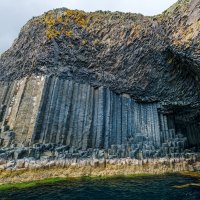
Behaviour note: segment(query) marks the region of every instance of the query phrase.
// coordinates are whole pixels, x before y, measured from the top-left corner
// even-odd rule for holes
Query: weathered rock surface
[[[180,110],[165,110],[165,104],[161,102],[159,103],[151,103],[137,102],[125,94],[121,95],[115,93],[104,87],[95,88],[86,83],[82,84],[72,80],[68,80],[53,76],[32,76],[6,84],[1,84],[2,94],[0,97],[2,106],[1,113],[1,133],[0,144],[3,148],[0,157],[7,159],[20,159],[26,157],[32,157],[40,159],[41,156],[68,157],[90,157],[95,155],[99,158],[104,157],[113,158],[128,157],[142,159],[142,158],[161,157],[167,156],[172,157],[177,157],[185,155],[185,149],[193,148],[193,151],[197,151],[200,144],[199,126],[195,120],[196,116],[196,112]],[[36,145],[39,148],[29,148]]]
[[[161,136],[159,128],[159,118],[157,109],[161,106],[157,103],[150,103],[144,104],[136,102],[126,95],[117,95],[109,90],[108,88],[100,87],[96,89],[88,84],[80,84],[71,80],[67,80],[55,77],[34,77],[26,78],[9,86],[2,86],[5,92],[1,99],[7,99],[11,100],[1,112],[2,118],[2,129],[7,129],[12,130],[16,133],[13,137],[14,143],[20,145],[20,143],[26,146],[36,143],[51,143],[64,144],[84,149],[91,148],[107,148],[114,144],[125,144],[135,137],[142,138],[137,140],[143,141],[144,138],[150,141],[156,146],[160,146],[161,142]],[[4,132],[6,140],[12,136],[11,131]]]
[[[43,160],[23,159],[16,162],[11,161],[5,165],[0,165],[0,175],[1,183],[9,183],[24,182],[56,177],[72,177],[95,176],[111,176],[120,175],[147,174],[155,174],[172,173],[176,173],[182,171],[189,171],[190,175],[192,171],[198,171],[200,168],[200,163],[193,159],[178,158],[174,159],[165,158],[155,159],[149,159],[139,160],[127,158],[123,158],[121,159],[69,159],[47,160]]]
[[[87,13],[80,11],[69,11],[64,8],[51,11],[39,17],[34,18],[27,23],[22,29],[17,40],[14,43],[12,47],[1,56],[0,63],[0,80],[7,80],[19,79],[34,73],[42,75],[50,74],[76,80],[80,82],[87,82],[98,87],[103,85],[118,93],[123,93],[130,94],[135,100],[150,101],[168,101],[172,103],[177,101],[181,103],[190,104],[199,102],[199,81],[200,59],[199,55],[200,47],[200,17],[199,0],[179,0],[176,4],[161,15],[150,17],[128,13],[121,13],[101,12]]]
[[[103,12],[87,13],[80,11],[71,11],[63,8],[50,11],[41,16],[31,19],[22,29],[18,38],[10,49],[3,54],[0,59],[0,124],[1,128],[0,139],[0,168],[27,168],[25,159],[33,158],[33,169],[39,167],[41,163],[37,164],[35,160],[48,160],[48,165],[55,165],[55,160],[76,159],[92,159],[94,167],[98,164],[93,159],[114,159],[127,158],[142,160],[150,158],[157,159],[161,157],[191,159],[199,161],[200,133],[200,43],[200,2],[196,0],[181,0],[161,15],[150,17],[127,13],[119,13]]]

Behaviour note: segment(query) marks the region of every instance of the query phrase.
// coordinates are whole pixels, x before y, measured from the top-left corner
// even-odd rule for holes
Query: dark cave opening
[[[200,149],[200,112],[199,108],[187,108],[183,107],[179,106],[181,107],[176,107],[172,108],[170,113],[168,115],[167,113],[167,118],[168,128],[170,129],[174,129],[175,131],[175,135],[180,136],[180,138],[182,134],[182,136],[187,138],[185,146],[185,148],[197,150]]]

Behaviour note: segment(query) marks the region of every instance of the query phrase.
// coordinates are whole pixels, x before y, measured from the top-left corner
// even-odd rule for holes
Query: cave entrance
[[[167,118],[168,118],[168,124],[169,128],[174,128],[175,130],[175,134],[178,135],[182,135],[187,138],[186,147],[187,148],[192,148],[199,149],[200,147],[200,110],[196,108],[189,108],[182,107],[178,108],[173,108],[173,114],[169,114]],[[171,122],[175,121],[174,122],[174,123]]]

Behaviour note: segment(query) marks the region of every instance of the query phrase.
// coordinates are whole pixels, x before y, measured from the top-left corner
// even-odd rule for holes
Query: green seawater
[[[4,189],[0,190],[0,199],[3,200],[130,200],[196,200],[200,200],[200,187],[193,185],[188,185],[185,184],[199,183],[198,179],[191,177],[179,175],[163,175],[159,176],[140,176],[126,177],[104,178],[87,178],[75,179],[63,180],[49,181],[36,184],[30,184],[29,187],[12,187],[8,189]],[[177,188],[174,186],[184,186],[182,185],[186,185],[186,186],[182,188]]]

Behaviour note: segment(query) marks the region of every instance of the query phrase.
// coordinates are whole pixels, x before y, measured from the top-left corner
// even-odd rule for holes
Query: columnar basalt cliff
[[[63,8],[50,11],[38,17],[31,19],[22,29],[18,37],[11,48],[0,56],[0,123],[1,127],[0,138],[0,157],[3,168],[24,168],[27,162],[26,158],[39,160],[74,159],[120,159],[125,158],[142,160],[147,159],[172,158],[181,158],[189,165],[181,168],[183,170],[198,170],[200,138],[200,0],[180,0],[162,14],[152,17],[146,17],[141,14],[101,12],[86,13],[82,11],[74,11]],[[39,164],[35,164],[36,169]]]

